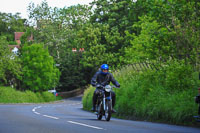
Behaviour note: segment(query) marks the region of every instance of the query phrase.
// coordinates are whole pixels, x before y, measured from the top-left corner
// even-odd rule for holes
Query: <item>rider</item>
[[[97,84],[104,86],[105,86],[110,84],[110,80],[116,87],[120,87],[120,85],[114,78],[112,74],[108,72],[109,70],[109,66],[107,64],[103,64],[102,66],[101,64],[101,67],[100,71],[96,72],[96,73],[91,80],[91,84],[94,86],[99,85]],[[95,91],[94,90],[93,99],[93,106],[92,111],[96,112],[94,111],[96,111],[96,106],[97,98],[99,93],[99,89],[97,87]],[[115,102],[115,94],[112,90],[111,94],[112,96],[112,105],[113,109],[112,107],[113,110],[111,111],[116,112],[113,108],[114,108]]]

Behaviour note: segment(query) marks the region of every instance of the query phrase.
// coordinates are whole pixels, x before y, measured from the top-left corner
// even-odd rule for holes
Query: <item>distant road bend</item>
[[[170,125],[166,124],[160,124],[148,122],[142,122],[136,121],[124,120],[113,118],[108,122],[104,120],[104,119],[100,121],[96,119],[96,114],[82,110],[81,96],[77,97],[71,98],[62,101],[64,102],[59,102],[48,104],[11,104],[7,105],[3,104],[0,104],[0,133],[95,133],[127,133],[168,133],[173,133],[171,132],[181,133],[185,132],[190,133],[200,133],[200,128],[196,128]]]

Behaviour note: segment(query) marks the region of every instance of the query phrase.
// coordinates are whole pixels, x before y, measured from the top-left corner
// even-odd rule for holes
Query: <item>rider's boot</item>
[[[96,112],[96,107],[92,107],[91,111]]]
[[[93,106],[91,110],[91,111],[96,112],[96,104],[93,104]]]

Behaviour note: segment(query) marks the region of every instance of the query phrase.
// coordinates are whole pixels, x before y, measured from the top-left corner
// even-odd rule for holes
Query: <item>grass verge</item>
[[[0,103],[37,103],[50,102],[54,101],[59,100],[62,98],[60,97],[55,97],[52,93],[46,92],[38,93],[40,92],[35,93],[30,91],[26,91],[24,92],[18,91],[10,87],[4,87],[0,86]]]

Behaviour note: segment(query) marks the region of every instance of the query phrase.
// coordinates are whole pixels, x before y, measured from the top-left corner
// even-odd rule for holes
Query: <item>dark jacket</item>
[[[101,71],[100,71],[96,72],[96,73],[91,80],[91,83],[94,87],[96,84],[100,84],[104,86],[110,84],[111,81],[115,86],[120,87],[120,85],[114,78],[112,74],[108,72],[108,74],[105,74],[107,75],[101,73]]]

